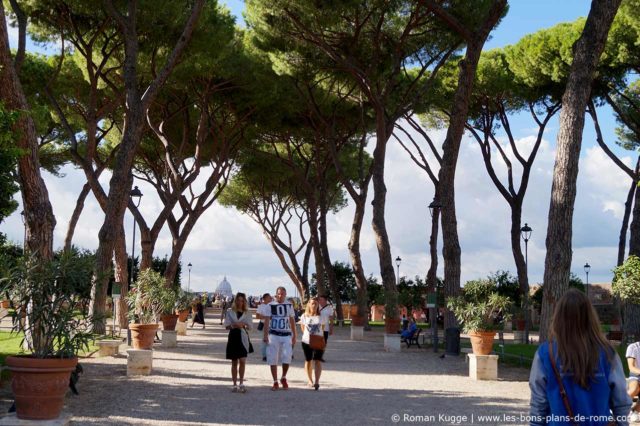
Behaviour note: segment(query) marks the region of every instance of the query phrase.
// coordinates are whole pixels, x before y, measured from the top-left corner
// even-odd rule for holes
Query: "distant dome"
[[[233,294],[232,289],[230,284],[227,280],[225,276],[221,282],[219,284],[216,289],[215,293],[217,293],[226,297],[229,296],[233,296]]]

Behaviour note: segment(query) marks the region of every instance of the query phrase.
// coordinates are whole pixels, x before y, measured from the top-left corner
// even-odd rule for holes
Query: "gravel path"
[[[364,342],[349,341],[349,328],[336,328],[336,333],[330,338],[319,391],[307,388],[301,346],[297,344],[288,377],[290,390],[270,391],[271,379],[269,369],[260,359],[258,333],[254,330],[252,337],[256,352],[249,356],[245,382],[249,392],[245,394],[231,393],[230,362],[224,359],[227,332],[219,325],[219,315],[209,314],[207,318],[207,330],[189,329],[188,336],[179,336],[178,349],[155,348],[152,376],[126,377],[126,356],[82,359],[85,372],[79,384],[80,396],[67,396],[67,410],[73,414],[72,425],[199,425],[232,424],[303,425],[352,424],[479,424],[486,425],[525,424],[529,395],[527,370],[499,365],[500,380],[492,382],[478,382],[467,378],[468,370],[463,356],[442,359],[430,349],[403,348],[401,353],[387,353],[383,351],[382,332],[366,332]],[[10,393],[5,383],[0,398],[0,409],[6,409]],[[483,415],[499,416],[493,419],[482,419]],[[400,422],[394,422],[393,414],[399,415]]]

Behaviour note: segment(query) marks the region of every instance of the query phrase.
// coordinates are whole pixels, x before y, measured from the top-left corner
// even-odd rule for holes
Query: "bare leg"
[[[239,382],[241,386],[243,384],[244,376],[245,372],[246,358],[240,358],[239,361]]]
[[[307,374],[308,379],[308,383],[310,386],[313,385],[312,372],[312,365],[311,361],[305,361],[304,367]]]
[[[233,385],[235,386],[237,385],[238,365],[238,359],[232,359],[232,363],[231,370]]]
[[[287,373],[289,368],[289,364],[284,364],[283,362],[282,367],[282,377],[285,378],[286,378]]]
[[[640,394],[640,384],[639,382],[635,380],[630,380],[629,383],[627,390],[628,395],[632,398],[632,399]],[[633,404],[631,409],[634,411],[638,411],[640,407],[638,403],[637,402]]]
[[[319,386],[319,382],[322,371],[322,362],[316,359],[314,368],[315,378],[315,384]]]
[[[277,365],[274,365],[270,366],[272,377],[274,382],[277,382]]]

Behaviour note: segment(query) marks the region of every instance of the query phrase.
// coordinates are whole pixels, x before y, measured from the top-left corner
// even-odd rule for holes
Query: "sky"
[[[235,210],[215,205],[201,217],[186,245],[182,257],[183,266],[192,262],[191,278],[183,267],[183,287],[199,291],[213,291],[225,275],[235,291],[244,291],[250,294],[273,292],[278,284],[287,287],[290,295],[294,295],[294,289],[258,225]],[[587,118],[579,167],[578,188],[574,214],[572,271],[585,281],[584,263],[591,264],[589,282],[609,282],[616,263],[618,238],[629,180],[596,145],[591,121]],[[497,270],[516,272],[509,240],[510,216],[509,207],[488,178],[477,144],[466,136],[462,143],[456,178],[456,206],[462,257],[462,282],[486,276]],[[425,276],[429,266],[428,254],[429,204],[433,197],[433,189],[425,173],[413,164],[394,138],[389,141],[386,167],[387,203],[386,220],[393,258],[401,257],[400,276]],[[531,284],[542,282],[544,267],[546,227],[555,152],[555,142],[558,123],[557,117],[549,125],[533,169],[523,209],[523,220],[534,229],[528,246],[529,274]],[[513,44],[526,34],[587,15],[591,2],[578,0],[552,1],[512,0],[509,12],[486,45],[487,49]],[[66,166],[63,179],[44,174],[56,218],[55,245],[62,245],[68,222],[85,179],[82,173]],[[351,204],[328,220],[329,244],[333,261],[349,262],[347,246],[354,208]],[[103,214],[92,197],[87,202],[73,241],[78,246],[95,249]],[[362,248],[365,273],[379,276],[379,266],[371,222],[371,211],[367,211],[362,234]],[[521,147],[532,147],[535,123],[530,118],[521,115],[514,122],[514,132]],[[140,208],[145,218],[153,218],[161,209],[161,203],[151,187],[136,181],[143,194]],[[0,230],[17,243],[22,243],[23,230],[19,209],[0,225]],[[613,145],[615,123],[609,110],[601,111],[601,126],[609,143]],[[170,255],[171,237],[165,229],[156,246],[155,256]],[[242,25],[243,1],[227,0],[226,4]],[[133,221],[128,211],[125,218],[128,247],[131,247]],[[444,138],[444,131],[430,131],[431,136],[440,143]],[[632,162],[631,154],[617,151],[628,165]],[[104,173],[100,180],[108,187],[109,174]],[[443,274],[440,246],[439,277]],[[14,30],[10,41],[16,43]],[[504,167],[498,173],[504,177]],[[140,253],[139,244],[134,251]]]

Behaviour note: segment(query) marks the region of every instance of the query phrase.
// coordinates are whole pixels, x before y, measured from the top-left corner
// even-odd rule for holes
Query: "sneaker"
[[[262,358],[262,361],[264,362],[268,361],[267,360],[266,356]]]
[[[279,389],[279,385],[277,381],[273,383],[271,390],[273,391],[277,391]]]
[[[637,423],[640,422],[640,413],[635,411],[631,411],[629,414],[628,419],[629,422]]]
[[[246,388],[242,383],[240,386],[239,384],[238,392],[241,393],[246,393],[247,389]]]
[[[280,381],[280,382],[282,386],[283,390],[287,390],[289,388],[288,383],[286,378],[282,378]]]
[[[232,388],[231,392],[233,393],[237,393],[238,391],[238,386],[234,385]]]

